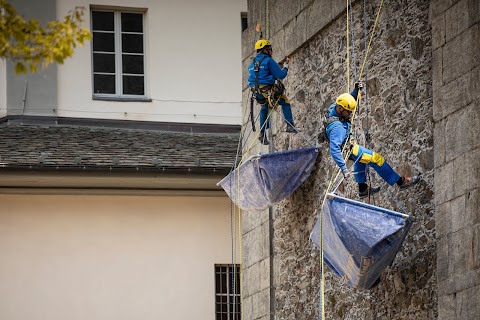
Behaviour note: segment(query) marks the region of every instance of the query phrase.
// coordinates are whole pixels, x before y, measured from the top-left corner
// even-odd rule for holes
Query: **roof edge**
[[[70,126],[99,127],[145,130],[177,132],[192,133],[207,133],[230,134],[239,134],[241,129],[241,125],[213,124],[191,123],[163,122],[128,120],[118,120],[91,118],[76,118],[64,117],[42,116],[12,115],[8,115],[0,119],[0,123],[3,122],[8,124],[29,125]]]

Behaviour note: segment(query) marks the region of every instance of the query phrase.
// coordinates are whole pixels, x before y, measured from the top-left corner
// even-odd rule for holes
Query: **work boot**
[[[399,184],[399,188],[402,190],[406,189],[420,181],[420,177],[418,176],[413,176],[411,177],[402,177],[401,180],[401,184]]]
[[[261,143],[261,144],[265,145],[269,145],[269,142],[264,131],[261,131],[259,136],[258,138]]]
[[[379,186],[371,187],[369,186],[368,188],[362,191],[359,191],[359,198],[362,199],[372,195],[379,192],[381,189],[381,187]]]
[[[286,123],[288,124],[287,125],[286,132],[289,133],[297,133],[297,131],[293,125],[293,124]]]

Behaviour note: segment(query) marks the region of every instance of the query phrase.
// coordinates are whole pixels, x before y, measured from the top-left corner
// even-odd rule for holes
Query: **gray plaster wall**
[[[435,319],[439,317],[437,275],[437,244],[435,232],[434,169],[434,104],[432,85],[435,57],[432,53],[432,16],[438,1],[420,0],[397,0],[384,3],[362,79],[367,82],[368,102],[364,97],[360,107],[357,124],[357,140],[363,144],[363,129],[367,126],[366,105],[369,110],[368,122],[372,139],[368,147],[381,154],[402,175],[422,174],[422,181],[411,190],[403,191],[382,184],[415,218],[411,231],[392,265],[382,274],[380,286],[369,291],[355,290],[345,285],[330,272],[326,271],[325,290],[325,314],[327,319]],[[275,206],[268,212],[244,212],[243,287],[245,319],[318,319],[319,311],[320,267],[320,254],[308,239],[316,219],[316,210],[320,208],[329,179],[336,168],[326,149],[328,145],[324,145],[311,177],[292,195]],[[298,148],[308,145],[304,138],[315,140],[322,127],[321,116],[337,95],[347,90],[346,71],[346,32],[345,1],[329,0],[301,1],[277,1],[269,1],[269,35],[274,47],[274,58],[279,62],[289,55],[291,59],[289,74],[286,80],[287,94],[291,99],[295,122],[303,134],[287,134],[280,112],[274,115],[271,136],[274,144],[269,148],[256,145],[249,150],[251,154]],[[249,92],[246,81],[246,69],[253,56],[253,45],[258,36],[253,27],[258,21],[265,25],[265,0],[253,1],[249,2],[249,27],[243,35],[244,90],[243,95],[245,120],[248,114]],[[356,66],[357,77],[365,55],[364,32],[364,20],[369,33],[372,29],[379,2],[367,0],[366,17],[363,16],[363,1],[353,2]],[[356,183],[352,179],[340,188],[340,193],[356,200]],[[375,198],[375,205],[397,210],[398,206],[383,193]],[[244,145],[249,146],[255,143],[255,136],[245,136]],[[354,64],[350,68],[350,89],[354,78]],[[245,121],[246,132],[250,131],[250,124]],[[256,104],[255,115],[259,108]]]
[[[7,61],[7,115],[40,115],[51,116],[56,115],[57,101],[57,69],[56,64],[51,65],[45,69],[39,68],[38,72],[34,74],[31,73],[19,75],[15,74],[15,63],[12,61]],[[18,13],[26,19],[34,18],[41,23],[45,23],[57,19],[56,14],[56,0],[28,1],[30,0],[13,0],[9,2],[16,8]]]
[[[480,108],[478,104],[480,99],[480,0],[442,1],[432,1],[431,9],[433,37],[432,41],[433,59],[433,92],[435,163],[435,190],[438,288],[438,309],[439,319],[479,319],[480,315],[480,177]]]

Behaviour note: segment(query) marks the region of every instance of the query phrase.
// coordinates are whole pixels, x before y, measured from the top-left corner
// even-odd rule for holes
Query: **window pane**
[[[227,288],[227,283],[228,279],[227,276],[226,278],[227,274],[222,274],[222,284],[221,293],[226,294],[228,293]]]
[[[93,56],[93,66],[94,72],[111,73],[115,73],[115,55],[113,54],[108,54],[94,53]]]
[[[125,32],[138,32],[142,33],[143,31],[143,14],[127,13],[122,13],[121,15],[121,19],[122,31]]]
[[[93,35],[93,51],[112,52],[116,51],[115,50],[115,45],[114,34],[112,33],[104,33],[94,32]]]
[[[115,75],[103,75],[95,74],[94,77],[94,93],[113,94],[115,94]]]
[[[92,11],[92,26],[93,30],[109,31],[113,31],[114,29],[114,13],[112,12]]]
[[[123,76],[123,94],[134,95],[144,95],[144,77],[142,76]]]
[[[123,73],[136,74],[142,74],[144,73],[144,69],[143,56],[141,55],[128,55],[124,54],[123,56],[122,54],[122,67]]]
[[[122,52],[129,53],[143,53],[143,35],[133,34],[122,34]]]

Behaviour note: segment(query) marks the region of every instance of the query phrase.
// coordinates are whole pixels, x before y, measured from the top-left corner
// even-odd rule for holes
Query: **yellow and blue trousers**
[[[366,172],[367,166],[372,167],[389,185],[393,185],[401,178],[385,160],[383,156],[364,147],[357,144],[354,144],[352,148],[350,157],[354,162],[354,171],[355,179],[357,183],[366,183]]]

